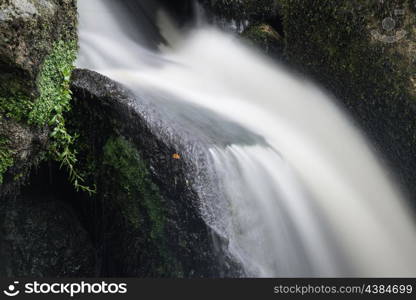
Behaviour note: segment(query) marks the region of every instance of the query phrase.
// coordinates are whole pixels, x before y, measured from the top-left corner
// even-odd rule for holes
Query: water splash
[[[171,95],[171,105],[166,105],[166,100],[153,102],[167,117],[156,121],[168,127],[180,122],[184,131],[177,139],[185,139],[184,144],[196,142],[185,136],[194,134],[206,152],[208,181],[195,180],[195,189],[200,192],[201,213],[207,224],[227,239],[229,252],[242,263],[248,276],[416,276],[416,270],[416,227],[405,201],[365,140],[349,119],[324,92],[309,82],[296,77],[283,67],[272,62],[243,45],[235,38],[212,28],[198,28],[178,39],[176,34],[173,48],[159,47],[163,52],[149,50],[142,41],[132,39],[123,22],[129,22],[131,30],[148,33],[146,27],[131,26],[131,20],[111,13],[99,14],[95,12],[117,4],[101,0],[79,0],[81,49],[78,65],[92,68],[128,86],[137,93],[142,89],[149,89],[156,100],[161,95]],[[162,18],[161,27],[171,24],[166,14],[154,14]],[[250,143],[242,143],[251,136],[262,137]],[[95,28],[92,24],[105,24],[105,28]],[[215,197],[203,191],[216,190]],[[192,113],[188,106],[196,107],[198,113]],[[245,139],[235,139],[236,135],[245,136]],[[239,126],[224,126],[230,122]],[[173,32],[166,29],[161,28],[161,32]],[[169,41],[170,36],[163,36],[164,40]],[[90,9],[84,7],[88,1]]]

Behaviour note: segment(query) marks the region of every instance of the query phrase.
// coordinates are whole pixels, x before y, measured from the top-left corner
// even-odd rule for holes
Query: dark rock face
[[[194,13],[194,9],[193,0],[179,0],[175,1],[165,0],[160,0],[159,2],[172,13],[176,15],[175,16],[180,22],[185,21],[185,22],[189,21],[189,17],[190,19]]]
[[[208,9],[217,15],[229,19],[233,19],[239,21],[245,20],[257,22],[263,22],[269,20],[271,20],[277,16],[277,2],[274,0],[200,0]]]
[[[13,151],[13,163],[9,166],[7,174],[4,179],[3,184],[0,184],[0,197],[17,194],[21,185],[28,177],[32,165],[37,165],[40,161],[42,157],[42,153],[47,146],[49,134],[48,128],[31,128],[28,126],[12,120],[7,121],[0,118],[0,136],[11,137],[4,146]]]
[[[116,83],[94,72],[83,70],[75,70],[73,77],[72,87],[74,98],[74,107],[70,117],[73,121],[74,129],[80,133],[80,143],[85,144],[84,151],[80,153],[81,164],[90,165],[98,192],[93,198],[100,208],[99,228],[95,237],[96,248],[100,249],[101,271],[102,275],[153,277],[217,277],[235,271],[232,266],[221,265],[215,251],[213,241],[216,237],[199,216],[197,205],[198,197],[186,181],[184,174],[187,170],[189,162],[175,156],[176,150],[153,134],[141,114],[135,110],[133,96]]]
[[[94,252],[87,232],[83,229],[71,207],[55,198],[51,198],[44,195],[36,195],[33,188],[17,198],[3,198],[0,202],[0,275],[12,277],[27,276],[52,277],[63,277],[94,276]]]

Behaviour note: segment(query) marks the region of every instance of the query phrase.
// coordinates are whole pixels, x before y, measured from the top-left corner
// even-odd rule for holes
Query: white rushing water
[[[265,143],[247,145],[235,143],[222,146],[213,144],[207,148],[217,180],[207,184],[218,184],[217,190],[224,196],[205,202],[202,194],[201,212],[206,222],[229,241],[228,251],[243,264],[247,276],[416,276],[416,228],[409,207],[364,138],[327,94],[310,82],[297,78],[284,68],[268,60],[242,44],[235,38],[210,27],[200,27],[182,36],[162,13],[158,12],[161,31],[172,47],[160,46],[161,53],[144,46],[146,28],[140,28],[111,1],[97,0],[79,0],[80,26],[80,55],[78,65],[96,70],[134,89],[142,86],[173,95],[184,102],[215,112],[225,120],[230,120],[264,138]],[[139,38],[133,39],[132,31],[137,31]]]

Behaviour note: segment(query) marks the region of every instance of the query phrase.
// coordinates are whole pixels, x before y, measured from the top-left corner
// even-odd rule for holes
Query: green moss
[[[108,195],[113,203],[116,203],[120,210],[125,221],[132,227],[139,232],[138,236],[146,237],[146,249],[154,249],[155,253],[147,253],[151,257],[160,257],[154,260],[158,264],[151,268],[156,272],[155,276],[183,276],[182,268],[180,264],[174,257],[166,244],[166,216],[167,212],[164,206],[164,202],[157,185],[153,182],[147,165],[134,145],[122,137],[110,137],[105,144],[103,151],[103,157],[102,168],[104,168],[103,176],[107,177],[107,182],[110,186],[107,191]]]
[[[4,174],[7,170],[7,169],[13,165],[13,160],[11,151],[8,149],[7,145],[7,141],[4,137],[0,137],[0,184],[4,183],[3,182],[3,178]]]
[[[139,199],[144,201],[145,207],[152,224],[152,229],[151,234],[152,238],[159,238],[163,233],[165,222],[165,213],[161,205],[161,197],[157,186],[152,181],[145,162],[141,157],[139,152],[126,140],[121,137],[117,138],[110,138],[104,146],[103,157],[103,164],[111,168],[111,172],[117,177],[117,182],[126,196],[127,203],[120,203],[124,215],[129,222],[137,227],[139,224],[140,214],[139,209]]]

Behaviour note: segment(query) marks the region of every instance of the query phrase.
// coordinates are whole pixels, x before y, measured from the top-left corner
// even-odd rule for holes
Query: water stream
[[[206,223],[227,240],[229,254],[243,265],[245,276],[273,277],[280,276],[416,276],[416,228],[405,200],[363,136],[347,116],[324,91],[310,82],[295,76],[288,70],[244,45],[235,37],[200,21],[190,30],[180,30],[155,1],[137,1],[126,9],[125,1],[91,0],[79,0],[80,26],[80,53],[77,66],[93,69],[123,84],[136,93],[138,100],[147,98],[147,106],[137,105],[142,108],[151,106],[156,114],[149,113],[149,122],[174,133],[173,138],[187,149],[200,148],[205,154],[205,171],[208,175],[193,183],[201,196],[200,211]],[[185,154],[192,160],[192,150]]]

